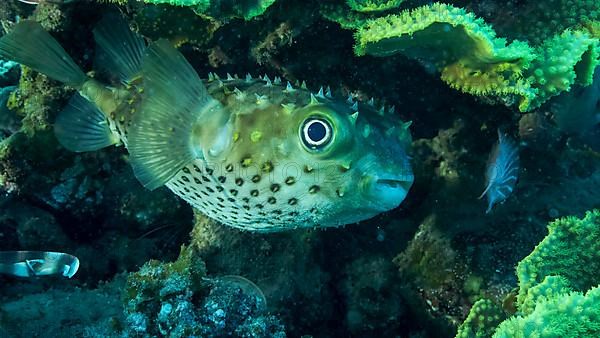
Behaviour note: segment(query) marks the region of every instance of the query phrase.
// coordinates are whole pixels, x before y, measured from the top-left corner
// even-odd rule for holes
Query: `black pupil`
[[[309,138],[314,142],[318,142],[323,140],[326,136],[327,131],[325,126],[323,122],[319,121],[318,121],[311,123],[311,124],[308,128],[308,129],[307,133]]]

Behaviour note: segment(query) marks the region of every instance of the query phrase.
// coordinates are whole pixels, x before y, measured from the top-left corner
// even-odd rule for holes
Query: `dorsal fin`
[[[135,114],[128,138],[128,146],[135,175],[146,188],[155,189],[165,184],[180,170],[195,159],[203,156],[193,141],[192,133],[199,120],[222,108],[221,104],[210,96],[197,74],[181,53],[174,48],[167,40],[159,40],[147,48],[142,68],[142,73],[144,80],[144,96],[139,114]]]
[[[93,31],[95,40],[97,44],[97,53],[95,62],[98,68],[109,73],[116,74],[122,82],[127,82],[137,75],[141,69],[142,62],[146,46],[143,38],[131,30],[124,18],[119,15],[113,14],[106,16],[101,20]]]

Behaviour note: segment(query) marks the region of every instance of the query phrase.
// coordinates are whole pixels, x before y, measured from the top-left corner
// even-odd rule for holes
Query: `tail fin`
[[[0,38],[0,56],[15,61],[46,75],[54,79],[62,82],[74,88],[80,88],[86,80],[86,76],[67,53],[53,37],[41,27],[40,23],[25,20],[17,24],[10,33]]]
[[[193,129],[200,119],[223,109],[218,102],[210,96],[197,74],[181,53],[165,40],[159,40],[148,47],[143,65],[144,87],[144,96],[141,108],[134,116],[132,126],[128,135],[128,147],[132,167],[137,178],[147,189],[155,189],[167,183],[178,171],[198,157],[192,138]]]
[[[136,76],[141,69],[142,60],[146,46],[143,38],[131,30],[127,23],[121,16],[113,15],[108,15],[102,19],[94,30],[94,37],[98,46],[96,60],[96,65],[101,69],[107,72],[116,74],[122,82],[127,82]]]
[[[111,131],[105,116],[98,108],[80,95],[76,93],[71,99],[66,107],[58,116],[55,122],[54,128],[55,134],[60,143],[67,149],[76,152],[94,151],[117,143],[119,141],[117,136]]]

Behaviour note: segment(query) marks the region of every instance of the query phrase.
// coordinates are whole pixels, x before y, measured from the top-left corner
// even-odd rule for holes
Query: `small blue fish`
[[[512,192],[517,181],[519,169],[519,160],[518,147],[516,143],[510,139],[498,129],[498,142],[493,148],[488,161],[486,173],[486,188],[479,198],[487,194],[488,206],[485,214],[489,213],[494,205],[507,199]]]

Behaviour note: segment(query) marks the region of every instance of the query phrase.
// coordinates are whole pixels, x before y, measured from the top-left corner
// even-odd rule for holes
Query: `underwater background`
[[[395,116],[413,137],[409,153],[415,181],[400,206],[360,222],[336,227],[309,227],[266,233],[236,229],[213,220],[164,187],[150,191],[137,181],[125,147],[111,147],[89,152],[72,152],[61,146],[52,127],[75,90],[8,58],[0,59],[0,328],[0,337],[531,337],[600,337],[600,69],[600,2],[593,0],[448,1],[356,0],[303,1],[281,0],[105,0],[0,1],[0,33],[8,36],[17,23],[29,18],[41,24],[89,76],[96,76],[93,28],[105,17],[117,13],[147,42],[166,39],[176,46],[202,78],[216,80],[246,76],[280,78],[302,91],[304,86],[320,99],[328,85],[335,95],[373,106]],[[14,276],[14,251],[60,252],[78,257],[80,267],[74,276]]]

